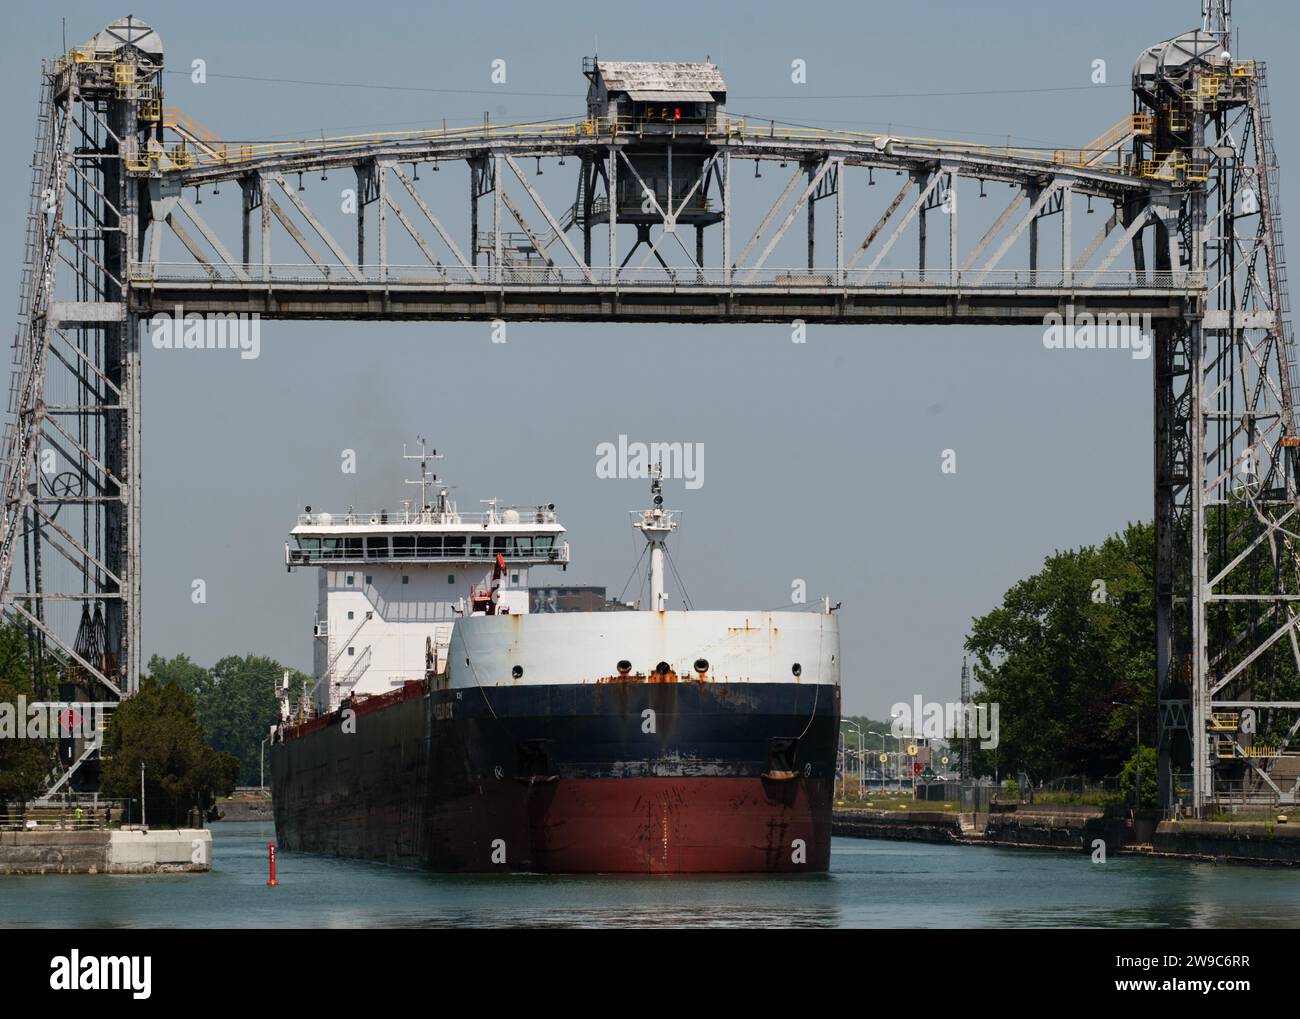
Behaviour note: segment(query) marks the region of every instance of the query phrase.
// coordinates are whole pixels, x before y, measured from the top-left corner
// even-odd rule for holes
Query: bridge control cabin
[[[422,452],[420,504],[409,501],[398,511],[313,512],[309,506],[298,518],[285,545],[286,568],[315,567],[319,568],[317,613],[313,626],[315,689],[310,700],[316,713],[332,712],[347,696],[384,694],[411,680],[444,678],[453,623],[466,615],[529,613],[529,570],[541,566],[567,567],[570,551],[553,504],[506,508],[489,499],[483,512],[460,512],[443,487],[430,500],[425,456]]]
[[[593,57],[584,59],[583,71],[588,80],[587,117],[629,139],[622,149],[635,173],[620,166],[617,183],[618,221],[648,226],[663,221],[656,209],[646,210],[645,189],[651,190],[661,209],[671,211],[676,223],[702,227],[721,221],[721,210],[710,206],[708,180],[696,186],[715,150],[707,135],[718,130],[725,109],[726,85],[718,67],[712,63],[608,61]],[[608,222],[608,208],[593,207],[591,223]]]

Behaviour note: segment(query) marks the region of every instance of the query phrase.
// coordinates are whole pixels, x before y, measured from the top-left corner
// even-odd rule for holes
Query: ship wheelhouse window
[[[396,558],[412,558],[415,554],[415,535],[405,534],[407,535],[393,535],[392,540],[393,556]]]
[[[497,535],[492,538],[492,553],[494,557],[499,554],[504,556],[508,556],[512,555],[511,540],[510,536]]]
[[[362,538],[358,537],[346,537],[342,539],[342,553],[344,558],[361,558],[363,554],[362,549],[363,545]]]
[[[367,536],[365,540],[366,554],[368,557],[389,558],[389,540],[387,536]]]
[[[532,538],[537,554],[547,554],[551,549],[554,542],[554,535],[537,535]]]
[[[417,555],[422,558],[439,557],[442,552],[442,537],[438,535],[419,535],[417,539]]]
[[[469,554],[471,558],[486,558],[489,553],[489,540],[487,535],[471,535],[469,538]]]
[[[316,537],[301,537],[297,539],[299,548],[306,553],[306,558],[310,560],[318,558],[320,549],[320,539]]]
[[[451,557],[463,557],[465,554],[465,535],[447,535],[444,539],[444,551],[446,556]]]
[[[533,537],[529,535],[514,537],[514,550],[516,555],[522,557],[531,557],[533,554]]]

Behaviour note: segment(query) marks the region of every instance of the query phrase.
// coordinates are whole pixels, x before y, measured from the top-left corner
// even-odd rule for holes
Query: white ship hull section
[[[694,663],[703,658],[709,666],[702,678],[708,682],[839,684],[839,637],[837,616],[823,612],[672,611],[662,612],[631,611],[469,617],[455,623],[448,660],[451,687],[576,684],[618,681],[618,662],[630,662],[632,674],[650,674],[664,661],[682,682],[698,679]]]

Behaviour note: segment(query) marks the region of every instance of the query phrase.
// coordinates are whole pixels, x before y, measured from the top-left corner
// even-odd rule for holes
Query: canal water
[[[496,875],[446,876],[401,871],[381,866],[285,853],[278,858],[279,887],[267,888],[267,844],[274,836],[270,823],[215,823],[214,869],[207,875],[125,876],[33,876],[0,878],[0,927],[338,927],[553,926],[858,927],[1181,927],[1300,926],[1300,871],[1121,857],[1097,865],[1084,855],[851,839],[834,839],[830,874],[787,877],[672,877]]]

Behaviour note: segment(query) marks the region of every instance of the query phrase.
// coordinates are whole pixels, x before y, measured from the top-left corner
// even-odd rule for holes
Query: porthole
[[[520,679],[523,675],[523,668],[519,664],[512,667],[512,675],[515,680]]]
[[[709,662],[703,658],[699,658],[694,663],[694,670],[698,673],[707,673],[709,670]]]
[[[664,676],[671,672],[671,667],[666,661],[660,661],[655,668],[656,673],[662,676]]]
[[[621,675],[627,675],[631,669],[631,663],[627,660],[621,660],[616,664],[617,672]]]
[[[801,664],[797,662],[793,664],[791,669],[792,673],[795,677],[799,677],[802,673],[802,669]]]

